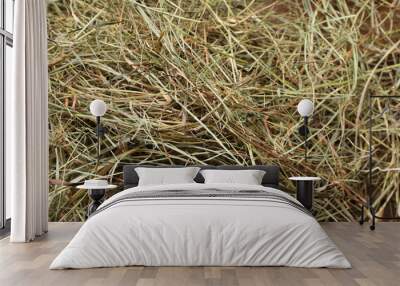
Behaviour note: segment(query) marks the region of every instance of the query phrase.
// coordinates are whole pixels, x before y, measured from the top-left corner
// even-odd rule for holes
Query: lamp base
[[[105,195],[106,191],[105,189],[90,189],[88,192],[90,197],[92,200],[92,201],[88,207],[86,218],[87,218],[92,214],[94,213],[104,200]]]

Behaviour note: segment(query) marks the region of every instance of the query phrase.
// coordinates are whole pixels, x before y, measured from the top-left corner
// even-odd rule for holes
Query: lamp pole
[[[308,132],[309,134],[308,123],[309,117],[312,116],[314,109],[314,104],[311,100],[307,99],[302,99],[299,103],[297,107],[298,112],[300,115],[304,120],[304,124],[299,129],[300,134],[305,137],[304,138],[304,154],[305,162],[307,162],[308,148]]]
[[[93,101],[92,101],[90,105],[90,111],[96,118],[96,130],[97,144],[96,148],[97,160],[95,169],[97,173],[100,163],[100,157],[101,143],[101,139],[104,135],[105,134],[105,130],[106,129],[101,126],[101,118],[105,113],[107,109],[107,106],[104,101],[97,99]]]
[[[307,147],[308,143],[307,145],[308,137],[308,131],[309,133],[308,126],[308,118],[306,115],[304,118],[304,127],[305,125],[304,132],[304,150],[305,162],[307,162],[307,157],[308,149],[307,151],[308,145]]]
[[[96,116],[96,123],[97,147],[97,158],[96,171],[97,173],[100,162],[100,157],[101,139],[101,135],[102,137],[101,130],[101,118],[100,116]]]

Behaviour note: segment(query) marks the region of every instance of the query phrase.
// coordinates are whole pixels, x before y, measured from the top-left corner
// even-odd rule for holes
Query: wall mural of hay
[[[89,111],[89,103],[96,98],[104,100],[110,108],[102,121],[108,130],[102,149],[102,159],[97,173],[117,183],[121,181],[121,163],[156,164],[279,164],[283,171],[283,185],[294,194],[295,186],[286,178],[291,175],[316,175],[324,179],[317,189],[315,205],[317,220],[350,221],[357,219],[365,192],[368,160],[367,105],[368,94],[381,95],[396,94],[400,84],[400,5],[398,1],[342,0],[267,1],[263,0],[166,0],[156,1],[100,0],[94,1],[72,0],[52,0],[48,7],[50,96],[50,179],[54,181],[76,182],[93,177],[95,173],[96,153],[95,120]],[[373,100],[373,108],[377,115],[373,134],[375,167],[384,170],[374,172],[374,196],[378,214],[395,215],[400,210],[399,173],[387,169],[400,168],[400,101]],[[88,200],[86,192],[58,184],[50,187],[50,219],[64,221],[83,220]],[[302,137],[297,132],[302,121],[296,110],[297,103],[304,98],[314,99],[316,110],[311,122],[311,140],[310,160],[305,164],[303,157]],[[380,115],[388,106],[390,111]]]

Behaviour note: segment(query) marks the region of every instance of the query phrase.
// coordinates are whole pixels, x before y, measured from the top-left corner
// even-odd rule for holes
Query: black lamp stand
[[[370,230],[375,230],[376,219],[387,220],[396,220],[400,219],[400,217],[381,217],[376,215],[376,211],[373,205],[372,199],[373,179],[372,181],[373,165],[373,157],[372,152],[373,154],[372,141],[372,127],[373,123],[372,110],[372,98],[395,99],[393,98],[400,99],[400,96],[377,96],[369,95],[368,101],[369,115],[368,129],[369,135],[368,137],[369,143],[368,171],[367,194],[366,204],[362,204],[361,209],[361,216],[359,222],[362,226],[365,220],[364,215],[364,210],[365,208],[370,211],[371,217],[372,217],[372,221],[370,226]]]
[[[87,219],[92,213],[94,213],[103,201],[105,196],[106,190],[107,189],[91,189],[87,191],[89,195],[92,200],[90,204],[89,205],[86,216]],[[100,116],[96,116],[96,125],[97,147],[97,156],[96,171],[98,170],[100,161],[101,140],[104,136],[106,132],[105,128],[101,126],[101,118]]]
[[[304,154],[305,162],[307,162],[308,148],[308,136],[309,132],[308,125],[308,118],[306,115],[304,118],[304,123],[299,129],[299,131],[300,135],[304,136]]]
[[[97,160],[96,169],[98,168],[100,161],[101,139],[105,136],[106,130],[105,128],[101,126],[101,118],[100,116],[96,116],[96,127],[97,145]]]
[[[88,207],[86,215],[86,219],[92,215],[94,213],[104,200],[106,189],[91,189],[89,190],[88,191],[89,197],[90,197],[92,201],[90,203]]]

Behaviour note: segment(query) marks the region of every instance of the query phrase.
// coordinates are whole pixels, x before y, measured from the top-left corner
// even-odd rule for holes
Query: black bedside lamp
[[[96,118],[96,125],[97,145],[97,161],[96,170],[98,166],[100,158],[100,148],[101,138],[104,137],[106,130],[105,128],[101,126],[101,118],[105,113],[107,110],[107,106],[105,102],[101,100],[97,99],[93,101],[92,101],[90,105],[90,111]]]
[[[298,112],[304,119],[304,124],[299,128],[299,132],[303,137],[304,135],[304,147],[305,151],[304,155],[305,157],[305,161],[307,161],[307,141],[309,132],[308,125],[308,119],[313,113],[314,109],[314,105],[312,101],[308,99],[304,99],[299,102],[299,103],[297,107]]]

